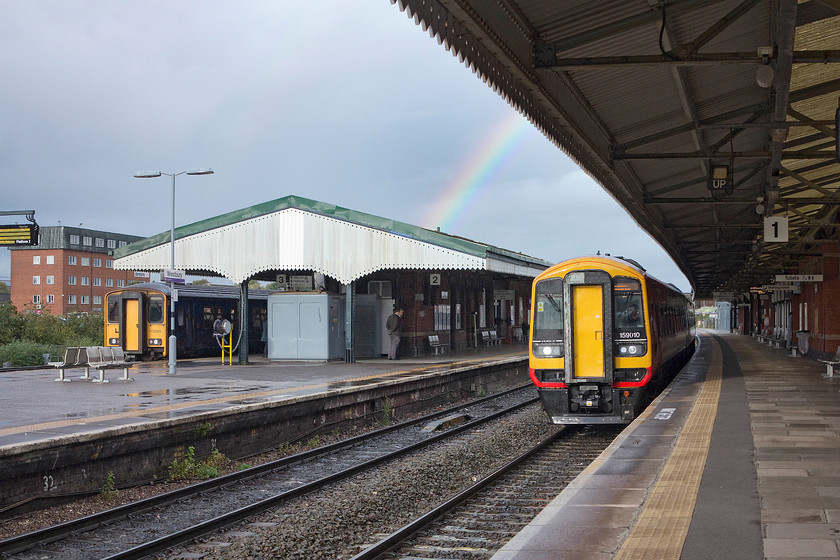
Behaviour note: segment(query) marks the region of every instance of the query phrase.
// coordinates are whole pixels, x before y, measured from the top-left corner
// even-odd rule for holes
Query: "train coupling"
[[[581,385],[570,389],[570,412],[584,412],[595,413],[600,412],[607,413],[612,412],[613,408],[611,391],[609,387],[605,387],[603,393],[599,385]]]

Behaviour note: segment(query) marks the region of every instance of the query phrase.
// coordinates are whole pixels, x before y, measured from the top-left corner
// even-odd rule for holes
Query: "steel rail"
[[[427,513],[393,533],[367,549],[353,557],[349,560],[374,560],[380,558],[383,554],[395,550],[418,532],[438,520],[485,488],[516,468],[523,462],[540,453],[552,444],[563,435],[568,435],[570,429],[575,429],[571,425],[559,430],[538,444],[515,459],[502,466],[489,475]]]
[[[192,540],[234,524],[293,499],[304,495],[389,461],[444,440],[462,432],[469,430],[537,402],[539,398],[534,398],[475,420],[460,425],[428,439],[348,468],[318,480],[303,485],[295,489],[284,492],[185,529],[107,557],[102,560],[138,560]]]
[[[299,453],[260,465],[174,490],[80,518],[37,530],[0,541],[0,557],[23,551],[38,545],[53,542],[74,534],[83,533],[130,516],[196,495],[264,475],[274,470],[346,447],[353,446],[368,440],[417,424],[425,423],[431,420],[448,415],[464,407],[464,404],[441,411],[437,411],[408,421],[402,422],[331,444]],[[530,382],[502,392],[470,402],[468,406],[475,406],[533,386]]]

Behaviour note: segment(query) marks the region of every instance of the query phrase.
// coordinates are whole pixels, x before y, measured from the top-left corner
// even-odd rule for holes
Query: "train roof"
[[[621,256],[614,256],[606,255],[582,256],[568,259],[556,264],[545,271],[536,278],[539,279],[546,276],[550,276],[560,270],[570,268],[594,268],[599,266],[622,269],[626,272],[632,272],[641,277],[660,284],[690,300],[691,296],[684,293],[676,286],[672,283],[666,283],[651,275],[635,260]]]
[[[238,286],[226,285],[206,285],[184,284],[177,286],[178,298],[201,298],[224,299],[233,299],[238,300],[240,296],[240,289]],[[169,284],[154,282],[144,283],[132,284],[111,292],[138,290],[157,290],[169,296],[171,290]],[[249,299],[263,300],[267,300],[272,291],[267,289],[254,289],[252,288],[248,290]]]

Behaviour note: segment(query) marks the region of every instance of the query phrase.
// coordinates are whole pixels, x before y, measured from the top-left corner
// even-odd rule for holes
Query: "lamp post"
[[[141,171],[134,174],[134,178],[155,178],[164,175],[172,177],[170,245],[170,264],[173,271],[175,270],[174,234],[175,224],[175,177],[182,174],[191,175],[207,175],[215,173],[211,168],[200,168],[196,169],[174,173],[167,173],[159,171]],[[170,286],[171,290],[170,297],[170,334],[168,343],[169,359],[169,375],[175,375],[176,371],[176,367],[177,349],[175,331],[175,312],[174,281],[170,281]]]

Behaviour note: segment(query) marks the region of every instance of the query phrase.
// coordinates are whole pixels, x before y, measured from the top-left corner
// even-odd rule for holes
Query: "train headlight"
[[[535,357],[544,358],[554,358],[563,356],[563,349],[562,344],[556,344],[534,343],[533,350]]]
[[[153,346],[158,346],[162,345],[162,339],[149,339],[148,341],[148,345]]]
[[[119,345],[119,339],[117,338],[109,338],[109,345]]]
[[[639,342],[635,343],[620,343],[618,346],[618,351],[621,357],[631,357],[644,355],[646,352],[646,346],[644,342]]]

